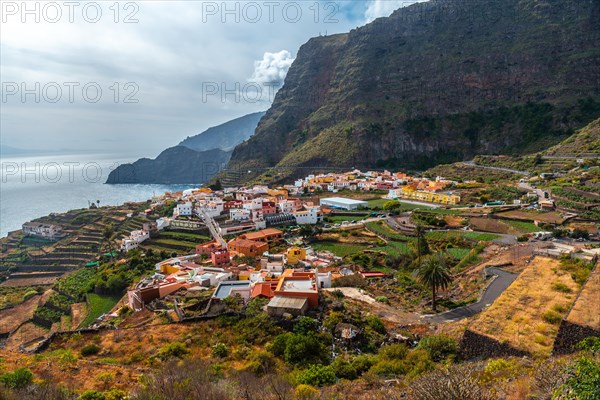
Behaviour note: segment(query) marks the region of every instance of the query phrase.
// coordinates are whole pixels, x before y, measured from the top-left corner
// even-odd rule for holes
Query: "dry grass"
[[[560,269],[560,261],[548,258],[536,257],[530,265],[508,289],[496,300],[492,306],[479,315],[469,329],[491,337],[501,342],[506,343],[515,348],[526,351],[532,354],[546,356],[550,355],[552,345],[557,333],[559,324],[564,315],[574,301],[580,286],[571,278],[570,274]],[[570,293],[552,289],[557,285],[570,288]]]
[[[568,321],[579,325],[588,326],[596,329],[600,329],[600,313],[597,308],[600,303],[600,269],[597,267],[590,276],[567,318]]]

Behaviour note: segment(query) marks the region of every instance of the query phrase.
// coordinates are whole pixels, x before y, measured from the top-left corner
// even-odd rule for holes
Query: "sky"
[[[164,1],[158,0],[136,1],[15,1],[1,0],[0,29],[0,144],[5,147],[69,153],[86,152],[110,153],[135,158],[143,156],[154,157],[164,149],[208,128],[249,113],[268,109],[301,45],[314,36],[346,32],[417,1],[401,0],[330,1],[322,0],[284,1]]]

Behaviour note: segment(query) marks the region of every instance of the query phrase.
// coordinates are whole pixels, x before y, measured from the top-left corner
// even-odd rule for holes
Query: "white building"
[[[128,251],[137,248],[139,244],[148,239],[150,236],[149,232],[142,230],[137,230],[131,232],[129,237],[122,240],[121,245],[121,250]]]
[[[231,209],[230,212],[230,219],[235,221],[250,220],[251,218],[251,212],[250,210],[242,209]]]
[[[173,214],[174,217],[179,216],[192,216],[193,211],[193,207],[191,202],[187,202],[183,203],[179,203],[175,208]]]
[[[296,223],[299,225],[310,224],[318,224],[320,216],[320,211],[319,207],[305,207],[305,210],[292,212],[296,219]]]
[[[64,236],[63,230],[61,226],[57,225],[40,223],[36,222],[28,222],[22,225],[23,233],[27,236],[36,236],[51,240],[55,240],[60,238]]]
[[[295,210],[295,202],[287,200],[284,200],[279,202],[276,206],[279,213],[290,213]]]
[[[322,198],[320,201],[321,206],[324,206],[338,209],[349,210],[354,210],[360,208],[365,208],[369,205],[366,201],[362,201],[345,198],[339,197],[333,197],[331,198]]]

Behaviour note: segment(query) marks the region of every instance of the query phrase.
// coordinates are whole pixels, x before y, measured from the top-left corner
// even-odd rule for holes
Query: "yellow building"
[[[450,205],[457,205],[460,201],[460,196],[447,194],[422,191],[416,190],[414,186],[410,185],[407,185],[402,188],[402,197],[408,199],[429,202]]]
[[[161,273],[166,275],[170,275],[179,271],[180,270],[180,266],[179,265],[169,264],[162,264],[164,265],[160,265],[160,269]]]
[[[306,250],[302,248],[296,247],[292,247],[287,250],[287,254],[288,264],[289,264],[293,265],[306,258]]]

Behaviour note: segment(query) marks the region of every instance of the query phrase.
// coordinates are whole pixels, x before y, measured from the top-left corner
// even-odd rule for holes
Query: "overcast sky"
[[[69,3],[61,0],[54,2],[29,1],[25,10],[21,1],[2,1],[2,18],[0,28],[0,71],[2,86],[0,105],[0,141],[2,145],[28,149],[109,152],[133,157],[155,156],[162,150],[210,127],[249,113],[268,109],[278,82],[282,82],[301,45],[314,36],[344,32],[414,2],[405,0],[325,1],[142,1],[122,2],[106,1]]]

